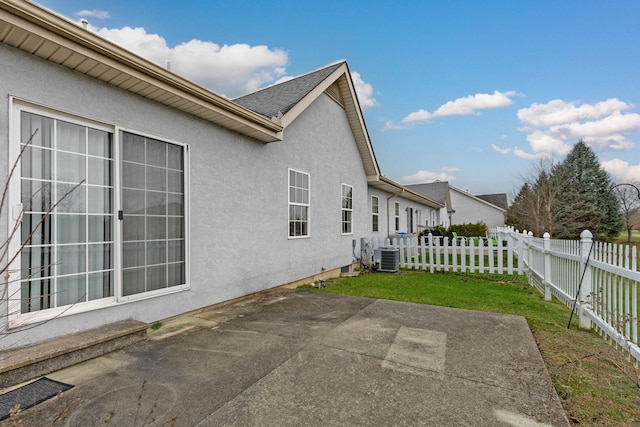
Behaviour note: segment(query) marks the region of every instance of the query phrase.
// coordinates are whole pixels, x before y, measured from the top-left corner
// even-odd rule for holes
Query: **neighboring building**
[[[476,196],[453,186],[446,182],[437,181],[432,183],[409,185],[407,187],[417,192],[437,201],[445,204],[449,225],[480,222],[484,223],[489,227],[504,226],[506,212],[508,208],[507,197],[505,193]]]
[[[439,221],[439,217],[443,204],[395,182],[382,175],[378,180],[369,182],[369,204],[372,217],[371,236],[392,237],[405,234],[417,234],[421,231],[432,226]]]
[[[448,182],[437,181],[430,183],[407,185],[406,187],[435,201],[441,205],[441,207],[434,216],[434,218],[430,218],[428,226],[431,228],[438,226],[447,228],[452,224],[451,220],[454,213],[452,206]]]
[[[350,269],[356,260],[360,238],[373,234],[372,196],[378,196],[378,233],[415,232],[439,204],[381,176],[346,62],[339,62],[300,77],[231,101],[176,75],[35,4],[20,0],[1,0],[0,5],[0,145],[0,165],[5,172],[16,159],[20,159],[0,221],[0,238],[3,242],[15,227],[19,233],[11,241],[10,254],[22,252],[12,263],[8,289],[13,298],[1,301],[0,331],[12,330],[2,341],[2,349],[24,345],[128,318],[151,322],[266,289]],[[22,250],[20,235],[29,241]],[[399,216],[392,209],[399,202]]]

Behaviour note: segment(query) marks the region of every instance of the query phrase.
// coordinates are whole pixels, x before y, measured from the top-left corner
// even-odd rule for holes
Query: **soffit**
[[[282,126],[227,99],[178,76],[163,68],[120,47],[37,5],[21,0],[0,0],[0,42],[125,90],[264,142],[282,140]]]

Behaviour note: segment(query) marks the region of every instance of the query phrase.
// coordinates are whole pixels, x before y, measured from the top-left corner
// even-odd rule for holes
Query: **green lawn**
[[[320,291],[348,295],[410,302],[467,309],[520,315],[524,316],[530,326],[555,386],[571,421],[584,426],[617,426],[640,425],[640,380],[637,370],[626,359],[626,355],[608,344],[603,338],[593,332],[580,330],[574,325],[567,329],[570,311],[558,301],[548,302],[521,276],[508,276],[404,271],[400,274],[363,274],[357,277],[328,280],[328,286]]]
[[[626,243],[628,240],[628,235],[626,230],[620,233],[616,241],[619,243]],[[631,237],[631,242],[635,242],[636,243],[640,242],[640,231],[636,230],[632,230]]]

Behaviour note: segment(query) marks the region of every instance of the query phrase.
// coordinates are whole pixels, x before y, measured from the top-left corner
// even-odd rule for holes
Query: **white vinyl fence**
[[[515,247],[520,261],[528,275],[530,283],[535,286],[550,300],[553,294],[571,308],[575,305],[577,318],[581,327],[588,328],[593,327],[624,349],[638,362],[640,358],[640,350],[638,346],[637,283],[640,279],[640,273],[637,268],[637,248],[625,245],[594,242],[592,233],[586,230],[581,233],[580,240],[563,240],[551,239],[547,232],[543,238],[534,238],[531,233],[521,233],[509,228],[500,228],[495,231],[497,238],[508,238],[516,242]]]
[[[427,270],[431,272],[440,271],[465,272],[497,274],[523,274],[522,265],[517,262],[516,253],[514,246],[515,241],[508,235],[504,241],[493,238],[460,238],[452,239],[429,235],[425,237],[380,238],[376,237],[364,240],[363,248],[365,253],[364,258],[372,260],[374,250],[381,247],[388,247],[398,248],[400,252],[400,268]]]

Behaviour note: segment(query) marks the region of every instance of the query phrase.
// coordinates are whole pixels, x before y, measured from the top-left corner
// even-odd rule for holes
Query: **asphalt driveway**
[[[565,426],[569,425],[527,324],[522,317],[413,304],[282,289],[238,302],[205,310],[166,322],[143,342],[47,376],[75,386],[54,402],[45,402],[24,413],[25,425],[50,425],[59,417],[56,425],[81,426],[101,425],[122,426],[166,425],[185,426],[463,426]]]

